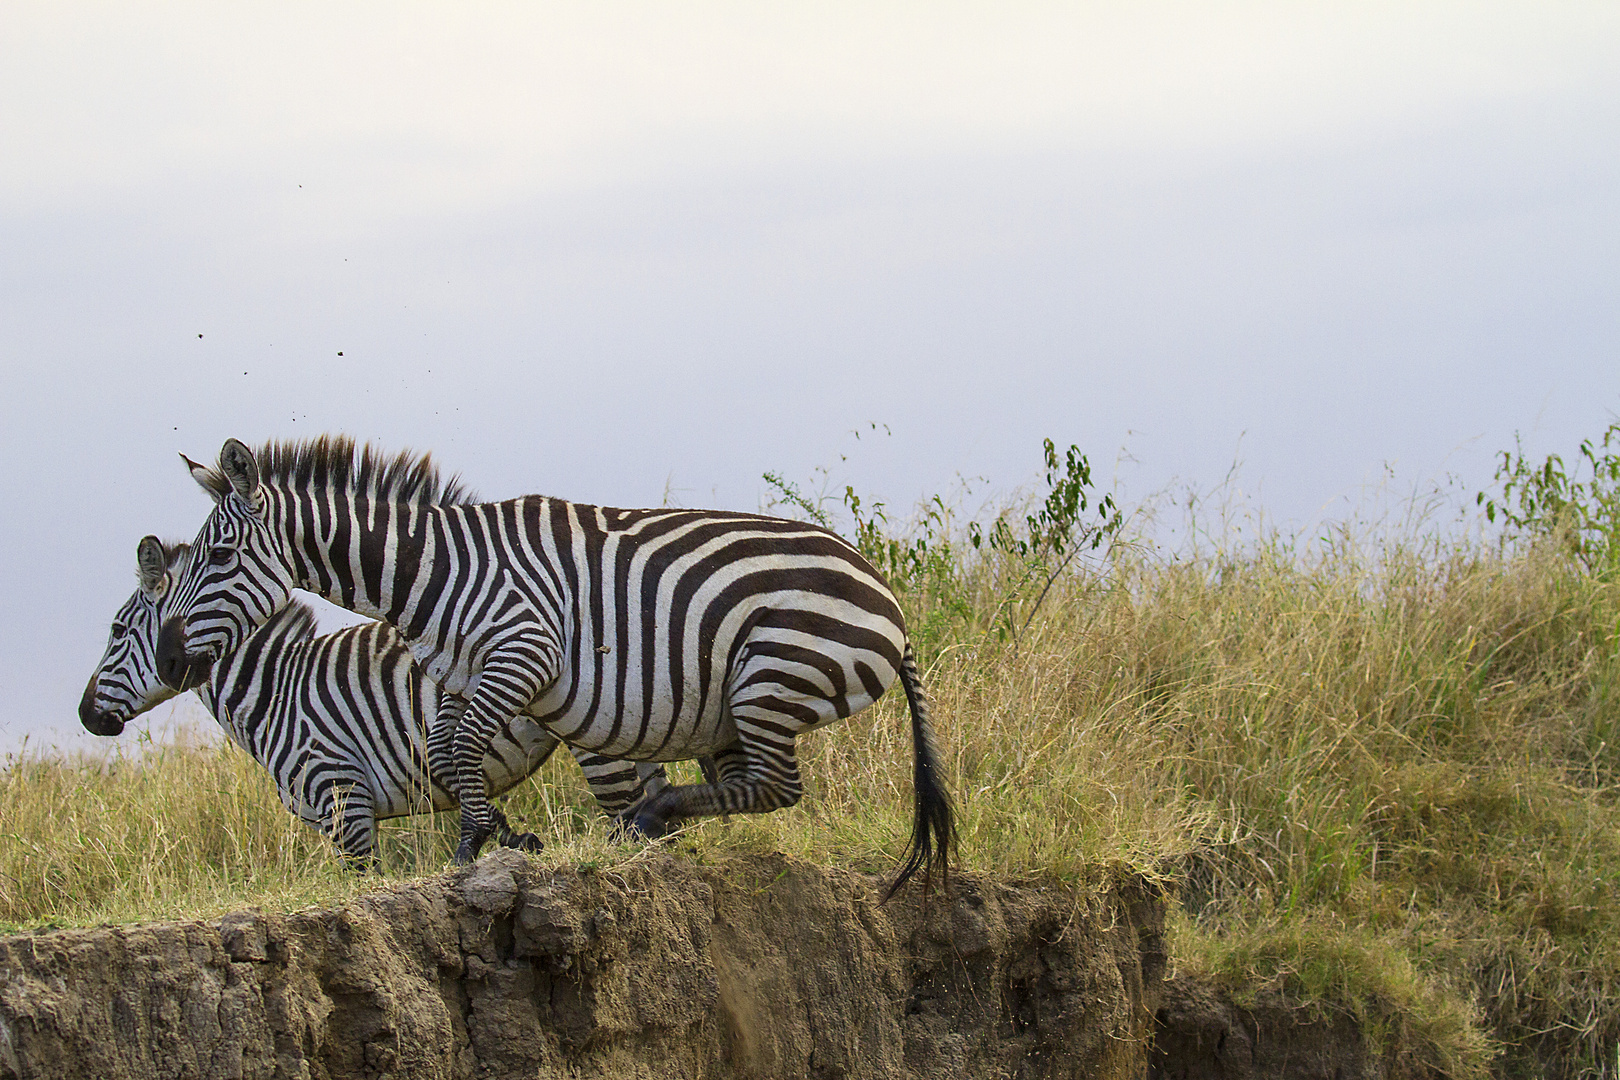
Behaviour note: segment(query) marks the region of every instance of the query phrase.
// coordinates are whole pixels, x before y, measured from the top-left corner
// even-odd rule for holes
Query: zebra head
[[[193,556],[185,572],[175,581],[158,637],[156,652],[158,674],[166,684],[177,691],[199,686],[218,657],[233,653],[251,632],[291,602],[293,582],[267,518],[268,496],[260,484],[260,471],[251,450],[232,438],[223,445],[216,470],[184,458],[193,477],[217,504],[192,544]]]
[[[162,620],[175,578],[187,567],[191,548],[185,544],[166,546],[154,536],[145,536],[137,547],[138,588],[112,620],[107,648],[84,693],[79,710],[82,725],[95,735],[117,736],[128,721],[177,693],[159,678],[156,651]]]

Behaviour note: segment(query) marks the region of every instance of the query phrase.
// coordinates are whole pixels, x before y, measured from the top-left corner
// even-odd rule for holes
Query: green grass
[[[1095,882],[1122,866],[1177,886],[1176,963],[1243,994],[1265,994],[1311,1009],[1349,1010],[1377,1039],[1398,1037],[1416,1061],[1450,1076],[1612,1073],[1620,1027],[1620,712],[1620,597],[1613,583],[1580,571],[1556,543],[1505,548],[1423,527],[1330,535],[1308,545],[1214,520],[1193,522],[1196,541],[1171,554],[1130,533],[1059,577],[1041,601],[1047,568],[1006,550],[972,551],[934,514],[925,559],[913,559],[899,583],[922,657],[960,816],[961,868],[1007,878]],[[21,760],[0,773],[0,921],[14,927],[206,915],[249,904],[286,908],[345,898],[378,882],[343,874],[324,841],[283,812],[264,773],[229,745],[173,745],[139,757]],[[807,797],[788,812],[692,825],[677,845],[696,859],[764,849],[879,872],[892,870],[910,824],[910,740],[899,696],[801,741]],[[569,760],[557,760],[505,802],[508,815],[547,838],[546,861],[610,866],[641,856],[643,847],[613,843]],[[383,879],[416,876],[447,864],[455,819],[444,815],[385,825]]]

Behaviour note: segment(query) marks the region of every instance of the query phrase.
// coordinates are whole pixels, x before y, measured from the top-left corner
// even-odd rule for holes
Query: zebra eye
[[[232,547],[220,546],[211,549],[209,553],[209,564],[217,566],[227,565],[235,556],[235,551]]]

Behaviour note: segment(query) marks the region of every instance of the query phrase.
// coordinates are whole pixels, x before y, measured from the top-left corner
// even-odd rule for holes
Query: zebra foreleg
[[[455,857],[456,865],[469,865],[495,830],[494,808],[488,797],[482,765],[496,734],[554,677],[556,655],[543,640],[527,640],[519,638],[500,648],[487,659],[452,739],[455,793],[460,804],[461,830]]]
[[[363,872],[375,868],[376,809],[374,796],[362,772],[344,761],[309,751],[306,747],[296,771],[278,782],[278,796],[284,807],[307,825],[323,834],[333,843],[347,868]]]
[[[533,832],[515,832],[504,814],[498,807],[491,806],[491,811],[494,823],[493,838],[499,846],[535,853],[544,849],[543,841]]]
[[[454,742],[456,731],[467,706],[467,700],[448,693],[440,689],[438,693],[437,706],[432,722],[427,730],[425,751],[430,787],[435,785],[452,794],[456,793],[456,768],[454,754]]]

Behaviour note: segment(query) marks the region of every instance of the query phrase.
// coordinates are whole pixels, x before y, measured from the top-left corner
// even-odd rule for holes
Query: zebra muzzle
[[[212,657],[192,655],[187,651],[185,623],[181,617],[177,616],[166,621],[160,631],[156,654],[156,665],[159,678],[172,689],[182,692],[202,684],[207,678],[212,665]]]
[[[98,709],[95,702],[97,680],[93,677],[89,682],[80,704],[79,713],[82,725],[93,734],[100,736],[115,736],[120,734],[125,726],[122,720]]]

